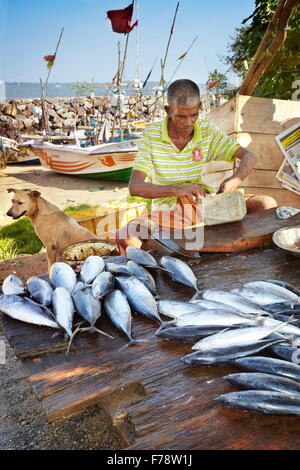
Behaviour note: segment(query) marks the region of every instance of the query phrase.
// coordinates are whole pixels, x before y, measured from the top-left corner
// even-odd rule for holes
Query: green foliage
[[[218,93],[222,90],[228,87],[228,79],[226,75],[219,72],[218,72],[216,68],[214,71],[209,73],[207,82],[206,83],[207,87],[209,83],[215,81],[220,81],[220,83],[215,85],[211,90],[214,92]]]
[[[263,97],[285,99],[291,99],[291,96],[294,91],[292,85],[294,81],[300,78],[300,4],[295,6],[290,18],[288,26],[287,37],[284,43],[276,54],[260,80],[254,90],[253,95]],[[244,24],[251,19],[251,24],[235,29],[235,35],[231,37],[231,41],[228,46],[228,55],[222,60],[231,67],[229,68],[242,78],[244,77],[247,71],[244,64],[245,59],[250,65],[265,33],[268,25],[279,3],[279,0],[256,0],[255,4],[256,8],[252,15],[243,21]],[[269,41],[268,45],[270,45],[274,37],[274,32]]]
[[[89,204],[78,204],[80,205],[73,206],[69,206],[64,209],[64,212],[67,214],[77,211],[87,209],[91,207]]]
[[[93,92],[95,91],[93,79],[91,84],[85,81],[81,82],[77,81],[76,83],[68,83],[68,86],[70,86],[76,94],[78,96],[85,96],[89,95]]]

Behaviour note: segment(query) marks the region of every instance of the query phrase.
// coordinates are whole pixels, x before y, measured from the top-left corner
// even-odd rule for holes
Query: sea
[[[0,102],[9,101],[9,100],[27,98],[40,98],[41,94],[41,90],[40,83],[32,82],[6,82],[0,81]],[[74,88],[74,84],[66,83],[52,82],[47,84],[45,95],[50,98],[59,97],[72,97],[76,96],[76,89]],[[106,88],[94,88],[95,96],[102,96],[106,93]],[[158,85],[158,82],[152,81],[147,83],[146,88],[147,90],[151,90]],[[206,86],[203,84],[198,84],[202,93],[206,91]],[[90,91],[86,93],[80,93],[80,96],[90,95]],[[126,90],[126,94],[134,93],[134,89],[132,87],[131,92]],[[147,91],[142,94],[150,95],[154,92]],[[94,83],[94,85],[101,85],[105,84],[100,82],[98,83]]]

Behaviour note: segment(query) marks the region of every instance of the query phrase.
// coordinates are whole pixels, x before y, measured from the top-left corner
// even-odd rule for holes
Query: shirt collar
[[[195,121],[194,130],[192,141],[191,139],[190,144],[194,145],[198,143],[202,140],[202,135],[199,120]],[[162,141],[168,143],[172,143],[172,142],[168,134],[168,116],[167,116],[163,119],[162,124]]]

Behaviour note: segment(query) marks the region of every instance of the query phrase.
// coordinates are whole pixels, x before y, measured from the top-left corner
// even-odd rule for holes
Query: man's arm
[[[242,147],[239,147],[234,154],[234,158],[237,158],[241,160],[239,166],[231,177],[227,178],[219,187],[218,193],[223,193],[233,191],[237,189],[240,185],[243,180],[250,174],[254,167],[256,162],[256,158],[253,153],[250,152],[246,149]]]
[[[190,184],[185,186],[171,185],[157,185],[145,182],[147,174],[141,171],[133,170],[131,178],[129,184],[129,192],[131,196],[137,196],[146,198],[151,199],[172,196],[185,196],[192,201],[194,201],[200,197],[205,196],[205,192],[199,185],[195,184]]]

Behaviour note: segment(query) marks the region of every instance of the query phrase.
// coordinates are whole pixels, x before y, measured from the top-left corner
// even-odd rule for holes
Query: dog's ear
[[[13,192],[14,192],[15,194],[16,190],[12,188],[8,188],[7,191],[8,193]]]
[[[36,199],[42,194],[39,191],[33,190],[31,192],[30,190],[29,197],[32,199]]]

